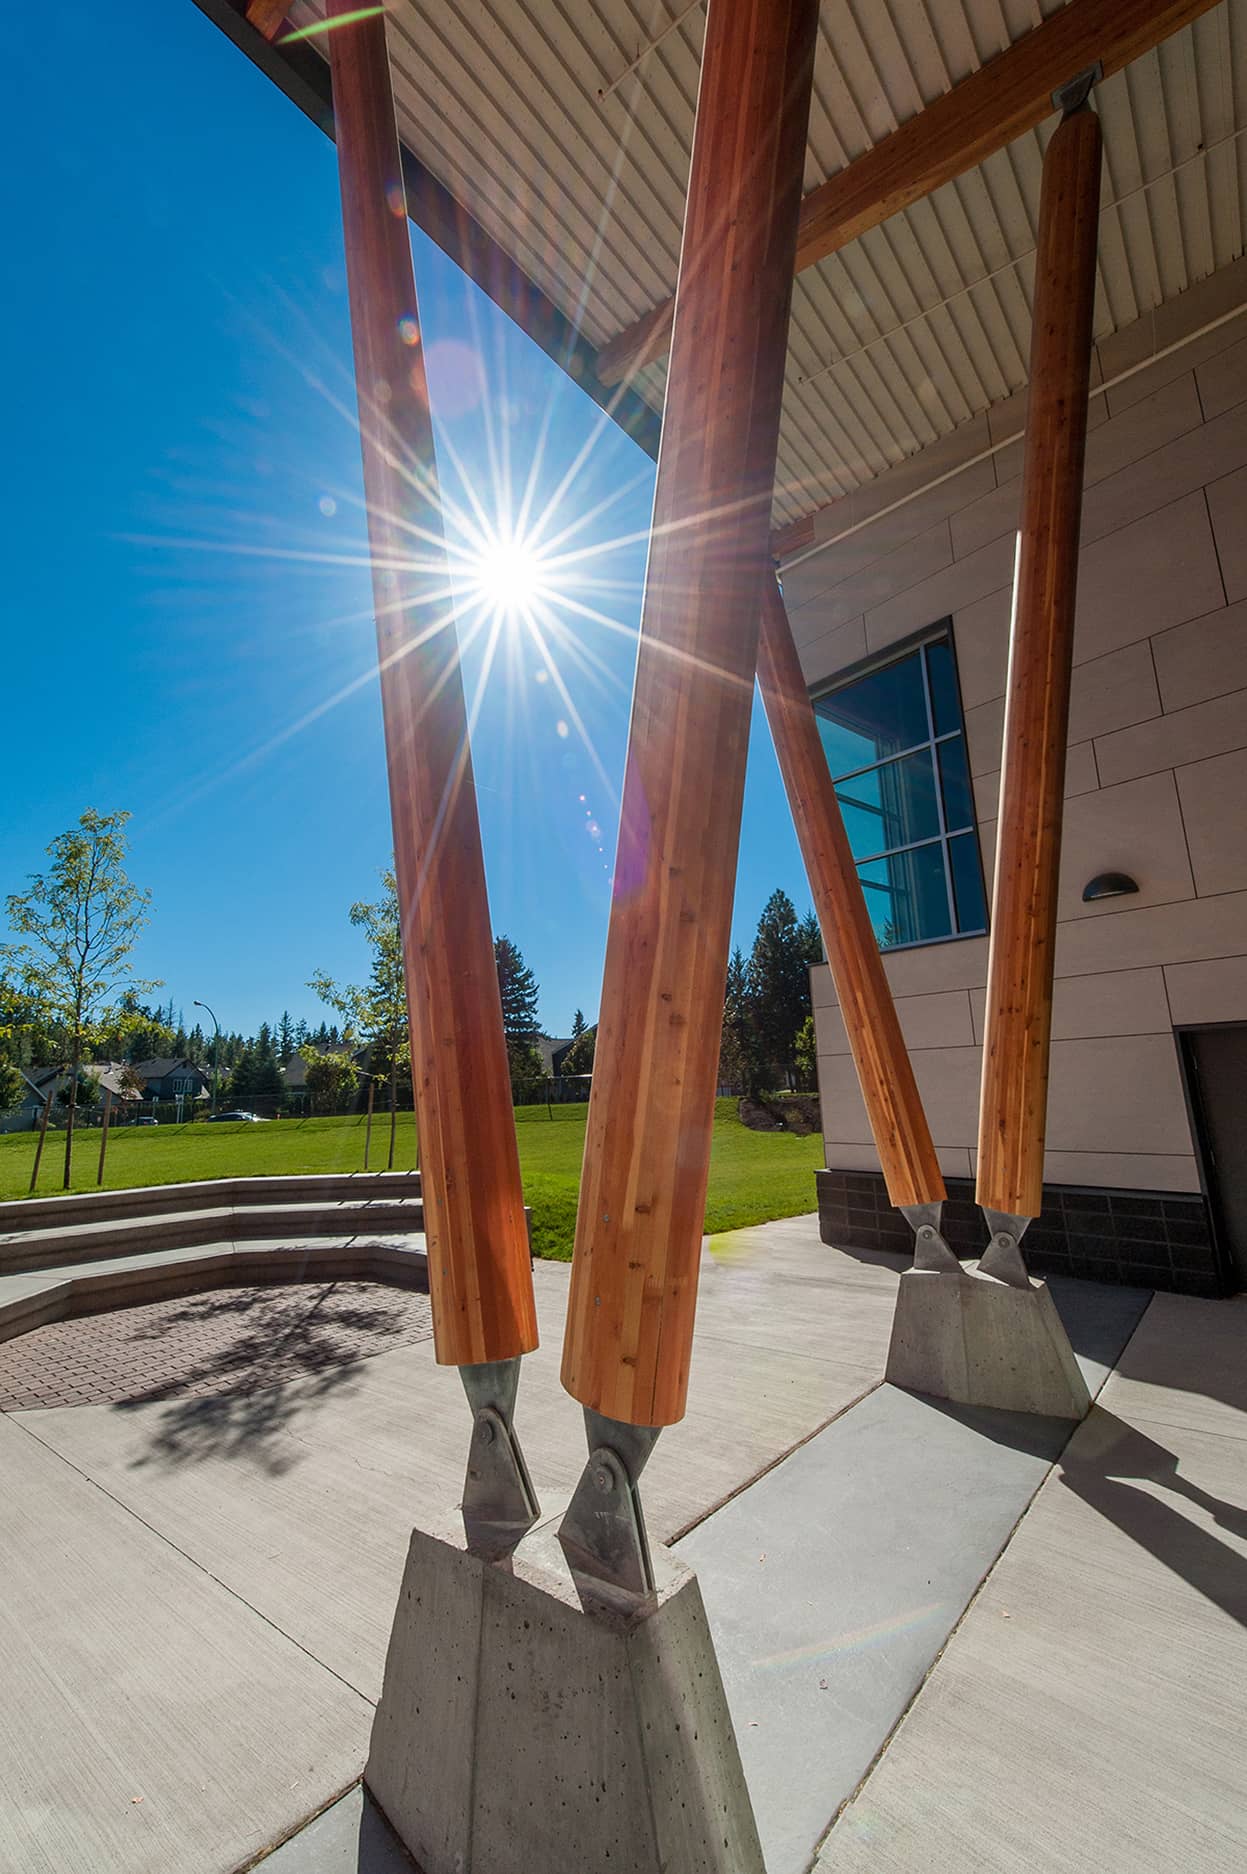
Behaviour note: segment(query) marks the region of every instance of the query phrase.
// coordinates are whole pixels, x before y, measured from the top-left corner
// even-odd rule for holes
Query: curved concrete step
[[[423,1236],[407,1232],[400,1237],[366,1236],[300,1243],[288,1237],[236,1243],[226,1241],[10,1275],[0,1279],[0,1341],[11,1339],[52,1321],[227,1287],[267,1283],[331,1280],[377,1281],[394,1286],[427,1289],[427,1260]]]
[[[67,1229],[117,1218],[129,1218],[153,1212],[178,1212],[234,1206],[266,1205],[281,1201],[366,1202],[379,1197],[406,1199],[421,1197],[421,1181],[419,1172],[386,1171],[237,1177],[24,1198],[0,1202],[0,1245],[9,1235],[44,1229]]]
[[[365,1195],[356,1200],[332,1202],[320,1197],[307,1201],[220,1203],[211,1208],[171,1209],[125,1217],[76,1222],[73,1226],[12,1231],[0,1237],[0,1276],[31,1270],[78,1264],[112,1256],[130,1256],[170,1249],[252,1238],[293,1239],[328,1236],[344,1238],[363,1233],[413,1234],[424,1231],[423,1205],[418,1195],[401,1198]]]

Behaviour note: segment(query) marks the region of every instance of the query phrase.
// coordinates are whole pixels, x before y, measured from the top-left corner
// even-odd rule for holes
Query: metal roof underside
[[[390,44],[402,141],[597,347],[675,290],[705,6],[626,0],[390,0]],[[773,518],[780,524],[811,514],[1025,386],[1042,154],[1056,118],[796,279]],[[1247,0],[1227,0],[1095,90],[1106,142],[1095,336],[1118,330],[1243,254],[1247,199]],[[804,188],[816,186],[1058,9],[1052,0],[823,0]],[[661,408],[665,366],[655,364],[633,382],[650,404]],[[303,28],[324,16],[323,0],[298,0],[290,24]]]

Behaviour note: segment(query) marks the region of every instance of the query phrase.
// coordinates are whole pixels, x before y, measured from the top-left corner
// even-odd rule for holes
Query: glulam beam
[[[1041,1213],[1055,937],[1095,283],[1102,137],[1097,115],[1085,104],[1061,121],[1046,151],[1042,181],[1020,516],[1009,661],[989,959],[977,1172],[977,1200],[984,1209],[1006,1216],[1031,1219]]]
[[[899,1208],[944,1201],[945,1186],[853,856],[780,591],[772,579],[765,584],[759,647],[758,681],[858,1079],[890,1199]]]
[[[800,273],[979,164],[1052,114],[1051,92],[1080,71],[1099,62],[1104,78],[1114,74],[1210,10],[1217,0],[1068,0],[1067,4],[803,198],[793,271]],[[673,299],[639,317],[605,344],[598,355],[598,373],[603,384],[616,384],[665,354],[670,342]]]
[[[376,616],[381,691],[422,1167],[422,1189],[437,1358],[442,1364],[476,1365],[513,1359],[538,1344],[529,1251],[456,629],[445,555],[437,468],[383,16],[379,13],[331,24],[329,33],[346,260]],[[330,0],[329,15],[357,12],[352,0]]]
[[[704,1217],[731,913],[763,581],[770,576],[769,525],[817,19],[817,0],[710,0],[681,254],[672,358],[657,477],[563,1363],[563,1384],[587,1408],[634,1426],[662,1426],[684,1412]]]

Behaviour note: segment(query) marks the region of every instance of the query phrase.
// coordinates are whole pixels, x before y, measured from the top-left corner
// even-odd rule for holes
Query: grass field
[[[185,1127],[119,1128],[109,1136],[105,1183],[108,1188],[244,1175],[361,1170],[364,1135],[363,1117],[274,1121],[261,1125],[199,1122]],[[706,1225],[715,1234],[815,1209],[814,1170],[823,1162],[820,1138],[751,1131],[739,1123],[734,1099],[717,1102]],[[534,1249],[542,1256],[567,1260],[571,1253],[587,1109],[583,1106],[554,1107],[551,1121],[544,1105],[517,1109],[516,1117],[526,1201],[532,1206]],[[0,1136],[0,1198],[25,1197],[36,1143],[33,1133]],[[100,1134],[97,1128],[80,1132],[75,1139],[74,1190],[95,1189]],[[65,1135],[51,1133],[46,1143],[39,1184],[40,1195],[60,1191]],[[415,1165],[415,1135],[412,1114],[399,1114],[395,1164],[400,1169]],[[388,1146],[388,1117],[374,1122],[371,1169],[384,1168]]]

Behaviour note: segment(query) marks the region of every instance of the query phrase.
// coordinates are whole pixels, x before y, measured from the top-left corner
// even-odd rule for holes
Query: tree
[[[26,1090],[26,1083],[17,1063],[0,1056],[0,1113],[19,1104]]]
[[[285,1083],[271,1043],[271,1036],[266,1049],[257,1044],[247,1047],[231,1073],[226,1090],[226,1100],[234,1104],[242,1099],[260,1097],[280,1102],[285,1092]],[[267,1033],[266,1025],[262,1032]]]
[[[283,1010],[278,1026],[276,1046],[279,1061],[284,1066],[293,1056],[296,1050],[295,1029],[288,1011]]]
[[[538,1031],[539,985],[517,946],[507,936],[497,936],[494,948],[502,1007],[503,1027],[508,1040],[531,1041]]]
[[[358,1081],[358,1070],[348,1054],[337,1052],[321,1052],[309,1046],[303,1053],[306,1082],[314,1112],[330,1113],[353,1093]]]
[[[520,1105],[535,1103],[541,1096],[546,1077],[545,1063],[540,1051],[532,1041],[518,1038],[507,1041],[507,1046],[513,1104]]]
[[[795,1044],[795,1062],[798,1085],[801,1091],[814,1091],[817,1087],[817,1043],[814,1015],[810,1014],[798,1032]]]
[[[574,1013],[572,1022],[571,1037],[573,1041],[578,1040],[586,1030],[587,1024],[582,1010],[577,1008]]]
[[[754,1020],[766,1065],[778,1069],[791,1082],[795,1072],[795,1043],[798,1030],[811,1010],[806,953],[794,906],[782,888],[769,897],[760,918],[749,964],[749,974]]]
[[[562,1075],[574,1075],[591,1074],[593,1070],[597,1028],[582,1026],[562,1060],[561,1071]]]
[[[739,1089],[752,1097],[764,1089],[765,1067],[757,1029],[749,967],[738,945],[732,952],[726,979],[725,1001],[718,1076],[719,1084]]]
[[[391,1121],[388,1166],[394,1167],[397,1102],[400,1069],[410,1070],[410,1042],[401,925],[395,873],[392,866],[381,873],[383,896],[375,902],[358,902],[350,908],[350,922],[364,932],[372,952],[372,965],[367,986],[340,984],[321,971],[314,975],[309,984],[321,1000],[341,1015],[345,1024],[344,1038],[348,1043],[357,1038],[367,1041],[370,1050],[369,1071],[375,1078],[388,1078]],[[327,1031],[323,1023],[313,1039],[331,1050],[340,1039],[336,1026]]]
[[[41,1018],[63,1034],[65,1062],[75,1092],[67,1111],[63,1188],[70,1188],[78,1074],[87,1047],[97,1045],[100,1035],[125,1024],[123,1012],[115,998],[134,998],[160,985],[132,977],[129,958],[149,918],[150,894],[132,884],[125,870],[127,812],[104,814],[89,808],[74,827],[56,837],[47,849],[52,864],[45,873],[32,875],[29,891],[7,897],[8,924],[21,941],[0,946],[0,963],[12,971]]]

